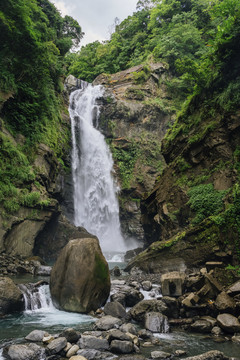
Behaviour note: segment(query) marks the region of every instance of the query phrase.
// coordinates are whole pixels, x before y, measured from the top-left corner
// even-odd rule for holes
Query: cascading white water
[[[69,111],[71,119],[72,139],[72,172],[74,191],[74,222],[76,226],[82,226],[90,232],[98,237],[103,251],[124,251],[125,247],[124,240],[121,233],[119,218],[119,207],[116,194],[117,190],[112,176],[113,168],[113,162],[111,153],[105,141],[103,134],[94,127],[94,123],[97,123],[99,115],[99,107],[96,100],[103,96],[104,90],[103,86],[94,86],[85,82],[81,82],[81,89],[75,91],[71,94]]]

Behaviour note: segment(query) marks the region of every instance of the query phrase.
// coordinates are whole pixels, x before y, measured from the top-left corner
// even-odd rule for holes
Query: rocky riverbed
[[[225,343],[230,347],[234,348],[234,357],[240,350],[240,324],[239,320],[240,298],[240,282],[238,281],[228,287],[222,285],[215,276],[214,270],[208,267],[187,275],[179,272],[173,272],[165,274],[146,274],[138,269],[132,269],[129,275],[115,267],[112,271],[111,288],[110,298],[104,307],[89,314],[97,321],[86,331],[81,331],[63,326],[63,330],[57,333],[37,328],[21,340],[6,342],[2,346],[2,354],[3,358],[15,360],[56,359],[88,360],[95,359],[136,359],[140,360],[149,359],[166,359],[182,357],[186,358],[189,354],[189,349],[186,338],[196,335],[201,337],[202,341],[215,341],[216,347],[212,345],[211,349],[218,349],[219,343]],[[175,342],[173,346],[166,346],[162,337],[172,336],[178,331],[185,335],[185,340]],[[200,360],[211,359],[227,359],[225,355],[217,350],[213,350],[195,358]],[[1,292],[0,301],[0,307],[3,308],[3,299],[7,304],[6,293],[4,300]],[[195,353],[201,354],[203,348],[199,345],[199,352],[196,348]],[[9,281],[7,277],[2,277],[1,282]],[[20,291],[17,301],[22,301]],[[42,287],[41,282],[35,286]],[[23,338],[21,333],[18,338]],[[9,296],[13,298],[12,292]]]

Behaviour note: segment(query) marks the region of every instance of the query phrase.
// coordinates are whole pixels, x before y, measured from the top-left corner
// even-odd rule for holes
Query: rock
[[[72,343],[76,343],[79,339],[81,336],[80,332],[77,331],[72,328],[68,328],[66,329],[62,332],[60,333],[59,337],[64,337],[66,338],[68,342]]]
[[[51,266],[44,266],[42,265],[38,267],[35,272],[35,275],[40,276],[50,276],[52,268]]]
[[[131,323],[127,323],[122,325],[121,324],[120,329],[122,332],[126,332],[136,335],[137,333],[135,326]]]
[[[145,313],[150,312],[159,312],[165,315],[167,314],[168,310],[168,309],[165,303],[161,300],[157,300],[153,299],[155,300],[142,300],[131,309],[130,309],[129,313],[132,318],[136,321],[139,322],[143,322],[145,318]]]
[[[69,94],[73,91],[77,89],[80,89],[81,87],[81,80],[80,80],[76,78],[72,75],[69,75],[65,80],[64,85],[65,91],[66,89]]]
[[[151,353],[151,358],[154,359],[166,359],[171,357],[171,354],[166,352],[160,351],[154,351],[152,352]]]
[[[238,332],[240,331],[240,323],[237,318],[230,314],[224,313],[217,316],[217,322],[220,327],[224,330],[229,333],[233,333]]]
[[[105,303],[109,295],[110,289],[110,278],[108,265],[102,254],[97,238],[85,238],[72,240],[67,244],[61,252],[51,272],[50,287],[52,298],[55,305],[65,310],[84,313],[97,309]]]
[[[109,315],[107,315],[96,321],[94,327],[99,330],[106,330],[104,331],[111,329],[119,327],[122,323],[122,322],[120,319],[113,317]]]
[[[8,350],[7,353],[8,357],[12,360],[36,360],[40,359],[42,354],[44,353],[44,349],[37,345],[33,343],[29,344],[19,345],[11,345]]]
[[[73,345],[69,342],[67,342],[67,344],[63,350],[66,354],[67,353]]]
[[[89,360],[90,360],[100,359],[101,352],[99,350],[91,349],[81,349],[79,350],[78,350],[77,354],[79,355],[77,356],[82,356],[82,358]]]
[[[229,360],[229,358],[227,357],[221,352],[217,350],[212,350],[205,353],[191,357],[187,357],[185,360]]]
[[[215,305],[218,310],[222,312],[229,312],[233,313],[236,307],[236,304],[234,300],[225,292],[221,292],[217,297],[215,301]]]
[[[240,344],[240,335],[235,335],[230,339],[234,342]]]
[[[76,345],[74,345],[67,351],[66,356],[68,358],[69,358],[75,355],[79,349],[79,346],[75,344]]]
[[[67,344],[67,341],[65,337],[61,337],[57,338],[52,341],[47,345],[46,352],[51,355],[59,353],[60,351],[64,349]]]
[[[131,289],[130,291],[126,292],[125,299],[125,306],[128,307],[132,307],[138,303],[142,300],[144,299],[144,297],[142,293],[136,289]]]
[[[132,342],[128,341],[113,340],[110,345],[110,351],[114,353],[122,354],[133,353],[134,351],[134,346]]]
[[[149,281],[143,281],[142,284],[141,284],[144,291],[150,291],[152,288],[152,283]]]
[[[190,293],[187,297],[183,299],[182,304],[184,306],[188,308],[190,308],[197,304],[198,303],[200,299],[198,295],[194,293]]]
[[[119,267],[117,266],[116,266],[111,270],[111,274],[116,277],[119,277],[121,275],[121,271]]]
[[[183,286],[185,278],[185,274],[180,272],[175,271],[173,272],[167,273],[162,275],[161,277],[162,295],[165,296],[181,296],[183,293]]]
[[[54,340],[54,337],[51,335],[47,335],[49,336],[44,336],[42,340],[42,341],[44,344],[48,344]]]
[[[169,329],[168,318],[164,315],[158,312],[149,312],[145,314],[145,327],[146,329],[152,331],[150,332],[165,333],[169,332]]]
[[[125,318],[126,316],[126,311],[122,304],[116,301],[112,301],[114,302],[108,302],[104,307],[104,312],[107,316],[108,315],[119,318]]]
[[[192,323],[190,327],[192,331],[194,331],[202,333],[210,333],[212,328],[212,326],[210,322],[206,320],[199,320],[195,321],[193,324]]]
[[[169,296],[164,296],[162,299],[167,306],[168,307],[167,316],[177,319],[179,316],[179,307],[178,302],[176,298],[168,297]]]
[[[142,355],[132,354],[130,355],[125,355],[121,356],[121,360],[143,360],[147,359]]]
[[[234,283],[234,284],[230,286],[227,292],[227,294],[234,296],[240,294],[240,280]]]
[[[150,331],[145,329],[141,329],[138,333],[139,337],[145,340],[148,339],[152,339],[153,335],[151,331],[150,333]]]
[[[70,360],[88,360],[88,359],[80,355],[75,355],[71,357]]]
[[[109,348],[109,344],[107,340],[93,336],[89,335],[82,335],[79,341],[78,342],[79,347],[82,349],[87,349],[104,350],[108,350]]]
[[[211,333],[215,336],[219,336],[223,334],[223,333],[220,327],[216,326],[214,326],[211,331]]]
[[[0,277],[0,315],[3,315],[8,314],[14,312],[23,310],[24,308],[23,294],[10,278],[6,277]]]
[[[175,352],[175,356],[179,356],[178,357],[186,355],[186,351],[184,350],[178,349],[180,350],[176,350]]]
[[[112,340],[130,341],[132,341],[132,338],[128,335],[117,329],[113,329],[108,332],[108,336],[107,337],[110,344]]]
[[[28,334],[25,338],[25,340],[35,342],[41,342],[44,337],[48,335],[45,331],[39,330],[33,330],[32,332]]]

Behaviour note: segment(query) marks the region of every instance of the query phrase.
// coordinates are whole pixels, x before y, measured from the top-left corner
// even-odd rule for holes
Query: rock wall
[[[140,205],[140,200],[153,188],[156,178],[161,172],[165,165],[161,152],[161,140],[164,136],[170,124],[174,121],[175,115],[174,111],[170,109],[169,102],[165,87],[161,83],[162,79],[169,75],[164,65],[160,63],[156,64],[150,64],[147,69],[142,65],[136,66],[127,70],[111,75],[100,75],[94,81],[94,85],[101,84],[106,87],[104,99],[99,99],[103,104],[99,121],[99,126],[106,137],[112,152],[115,164],[115,174],[121,190],[119,194],[120,210],[120,216],[123,232],[127,237],[143,241],[144,237],[143,229],[140,220],[141,216]]]
[[[237,229],[237,214],[233,215],[226,222],[223,217],[217,217],[217,213],[206,211],[204,221],[196,221],[196,215],[203,204],[201,199],[203,195],[199,194],[199,209],[191,207],[190,196],[190,190],[195,189],[200,185],[212,184],[213,190],[205,195],[205,203],[213,192],[225,191],[223,196],[222,207],[219,211],[220,214],[230,208],[232,203],[238,201],[234,196],[233,188],[238,180],[238,166],[239,158],[238,151],[240,144],[240,113],[222,115],[216,115],[214,119],[208,115],[195,125],[196,112],[189,116],[188,121],[194,123],[188,132],[184,124],[176,136],[168,136],[164,139],[162,150],[167,166],[152,192],[141,204],[142,214],[142,222],[149,248],[139,255],[129,264],[128,269],[138,266],[152,272],[157,271],[161,272],[166,264],[176,264],[175,268],[201,266],[207,261],[223,261],[226,265],[238,263],[239,236]]]

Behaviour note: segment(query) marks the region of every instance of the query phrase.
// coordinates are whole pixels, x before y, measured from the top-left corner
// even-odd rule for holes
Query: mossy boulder
[[[105,303],[109,295],[110,289],[110,277],[108,265],[103,255],[97,238],[91,238],[88,237],[84,238],[71,240],[62,250],[51,272],[50,285],[50,289],[53,301],[56,307],[68,311],[83,313],[87,313],[100,307]]]

